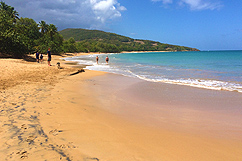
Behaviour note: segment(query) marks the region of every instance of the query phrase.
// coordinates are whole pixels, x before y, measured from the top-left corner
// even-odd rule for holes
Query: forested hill
[[[65,29],[59,32],[64,38],[66,40],[72,37],[77,41],[88,40],[117,40],[121,42],[128,42],[132,40],[133,39],[123,36],[112,33],[110,33],[98,30],[94,30],[80,29]]]
[[[12,7],[1,1],[0,4],[0,57],[6,57],[23,58],[30,54],[37,52],[42,53],[46,53],[47,49],[51,47],[51,52],[54,54],[82,52],[95,52],[112,53],[116,53],[124,51],[197,51],[197,49],[181,46],[171,45],[153,41],[133,39],[131,38],[115,34],[96,30],[74,29],[66,29],[59,32],[57,31],[57,27],[53,24],[48,24],[44,21],[36,22],[33,19],[20,17],[17,11]]]
[[[61,31],[58,32],[64,37],[65,40],[73,39],[83,45],[84,43],[90,50],[90,46],[93,46],[91,47],[93,51],[98,50],[101,48],[105,51],[102,52],[110,52],[106,50],[112,50],[112,52],[131,51],[199,51],[199,50],[195,48],[191,48],[183,46],[173,45],[157,42],[148,40],[144,40],[134,39],[116,34],[97,30],[77,29],[65,29]],[[105,45],[106,47],[108,49],[105,49]]]

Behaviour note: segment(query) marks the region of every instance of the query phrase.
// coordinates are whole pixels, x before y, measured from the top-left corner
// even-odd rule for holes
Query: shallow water
[[[89,55],[67,58],[69,60],[77,61],[81,64],[88,64],[87,69],[114,73],[132,77],[137,77],[141,79],[153,82],[159,82],[184,85],[210,89],[242,92],[242,51],[202,51],[198,52],[162,52],[138,53],[108,54],[110,61],[108,65],[105,62],[105,58],[107,54],[99,55],[99,64],[96,64],[96,55]]]

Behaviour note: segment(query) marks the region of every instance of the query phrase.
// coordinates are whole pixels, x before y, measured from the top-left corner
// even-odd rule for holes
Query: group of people
[[[36,62],[39,62],[37,63],[41,62],[42,64],[43,58],[43,54],[41,53],[40,55],[37,50],[36,55]],[[50,64],[51,58],[51,52],[49,47],[47,53],[48,58],[47,61],[48,61],[48,65],[51,66],[53,65]]]
[[[109,59],[108,55],[105,60],[108,65]],[[96,61],[98,65],[99,58],[100,57],[96,56]]]
[[[37,51],[36,54],[36,62],[39,62],[37,63],[41,62],[42,64],[43,58],[42,52],[40,55]]]
[[[36,62],[40,63],[39,62],[39,60],[42,64],[43,58],[42,52],[40,55],[37,51],[36,54]],[[48,60],[47,58],[48,64],[49,66],[53,66],[50,64],[51,58],[51,52],[49,47],[47,53]],[[108,65],[109,59],[108,55],[105,60]],[[96,61],[98,65],[99,58],[100,57],[96,56]]]

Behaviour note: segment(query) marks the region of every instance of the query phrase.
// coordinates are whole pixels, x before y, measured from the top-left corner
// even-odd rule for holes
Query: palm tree
[[[47,32],[50,36],[50,37],[53,42],[53,37],[56,32],[57,34],[57,27],[55,25],[51,24],[48,26],[48,31]]]
[[[17,11],[13,9],[15,8],[10,6],[9,6],[3,2],[1,0],[0,5],[0,11],[5,11],[12,19],[13,17],[13,22],[16,23],[17,19],[19,19],[18,15],[19,17],[19,15]]]
[[[9,6],[5,4],[5,3],[1,1],[0,4],[0,10],[5,10],[6,11],[7,10]]]
[[[14,17],[14,23],[16,23],[17,19],[19,20],[19,17],[18,17],[19,15],[17,11],[16,12],[12,6],[12,11],[11,14],[13,19]]]
[[[39,21],[40,30],[41,28],[41,33],[44,34],[48,31],[48,23],[47,25],[45,21],[41,21],[40,23]]]

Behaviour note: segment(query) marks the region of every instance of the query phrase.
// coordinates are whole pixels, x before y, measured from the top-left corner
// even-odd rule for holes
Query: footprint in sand
[[[53,129],[55,130],[52,130],[48,133],[53,135],[55,136],[58,135],[59,132],[62,132],[57,130],[58,129]]]
[[[29,137],[25,140],[30,143],[34,142],[35,136],[31,135],[32,136],[27,136]]]
[[[22,124],[24,125],[21,125],[21,129],[22,129],[26,130],[27,128],[26,124]]]
[[[75,145],[74,146],[72,142],[67,143],[69,144],[65,144],[57,145],[57,147],[64,149],[69,148],[67,149],[73,148],[77,148]]]
[[[28,158],[28,154],[27,151],[23,150],[24,151],[20,151],[16,153],[16,154],[20,155],[20,159],[27,159]]]
[[[64,148],[64,150],[67,146],[64,144],[60,145],[59,144],[59,148]],[[57,144],[57,146],[58,146],[58,145]]]

